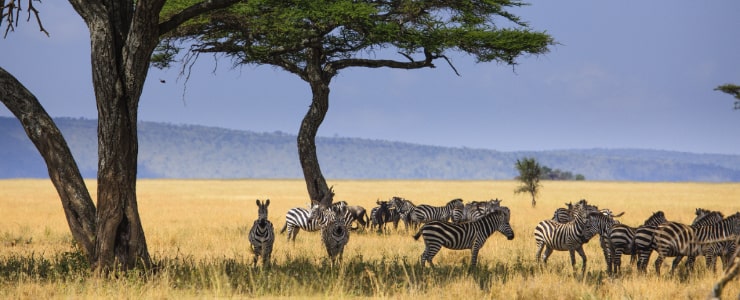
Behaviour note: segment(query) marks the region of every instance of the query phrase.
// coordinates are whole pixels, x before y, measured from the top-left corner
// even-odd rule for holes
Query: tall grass
[[[636,274],[634,266],[625,265],[623,277],[606,277],[604,260],[596,238],[587,244],[588,272],[583,278],[571,268],[567,252],[555,252],[546,266],[538,265],[534,258],[535,248],[532,232],[540,220],[551,218],[553,211],[565,203],[584,198],[599,206],[627,212],[620,221],[632,225],[640,224],[655,211],[663,209],[668,219],[689,223],[694,218],[694,208],[701,207],[730,213],[740,210],[740,184],[593,182],[544,182],[537,208],[532,208],[526,196],[512,194],[518,183],[511,181],[330,181],[336,192],[335,200],[344,200],[371,209],[376,200],[398,195],[420,203],[440,205],[453,198],[462,198],[466,201],[500,198],[512,211],[511,223],[517,237],[510,242],[497,233],[490,238],[479,254],[479,266],[470,268],[470,251],[443,250],[434,258],[435,268],[421,268],[417,260],[424,248],[423,242],[413,240],[403,227],[384,233],[361,231],[352,233],[341,264],[330,265],[318,234],[301,231],[294,243],[278,232],[271,266],[253,268],[246,235],[257,214],[255,199],[271,199],[270,218],[278,231],[283,227],[286,210],[308,204],[303,180],[139,180],[138,185],[139,207],[150,251],[156,264],[155,269],[125,273],[115,273],[106,278],[92,276],[79,250],[75,248],[57,195],[48,180],[0,180],[0,298],[230,298],[259,297],[282,298],[457,298],[462,297],[524,299],[604,299],[705,298],[720,275],[707,270],[701,258],[694,273],[679,272],[675,275],[656,276],[651,264],[648,274]],[[740,289],[736,281],[728,285],[724,295],[737,295]],[[95,198],[95,182],[88,182],[91,192]]]

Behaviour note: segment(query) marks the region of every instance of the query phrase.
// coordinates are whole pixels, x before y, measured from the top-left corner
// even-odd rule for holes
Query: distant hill
[[[584,175],[588,180],[740,182],[740,155],[699,154],[656,150],[621,149],[598,149],[527,152],[502,152],[494,150],[429,146],[399,142],[354,138],[317,138],[317,149],[322,170],[327,178],[348,179],[512,179],[517,175],[514,166],[516,159],[526,156],[535,158],[542,164],[552,168]],[[139,178],[302,178],[297,151],[296,136],[279,132],[261,133],[200,126],[142,122],[139,126]],[[46,167],[41,157],[15,118],[0,116],[0,178],[48,178]],[[66,139],[84,177],[95,179],[97,164],[96,120],[60,118],[55,120]]]

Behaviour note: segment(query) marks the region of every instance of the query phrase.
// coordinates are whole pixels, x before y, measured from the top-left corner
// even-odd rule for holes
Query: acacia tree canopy
[[[189,22],[170,33],[159,46],[154,58],[155,65],[165,67],[175,60],[179,51],[185,50],[182,60],[187,66],[201,53],[213,53],[231,58],[235,64],[273,65],[295,74],[310,85],[312,92],[312,104],[302,122],[297,141],[300,160],[311,201],[326,205],[331,203],[331,192],[320,170],[316,153],[315,136],[328,110],[329,84],[340,70],[351,67],[415,69],[435,67],[434,62],[439,59],[448,60],[446,54],[453,52],[461,52],[473,56],[477,62],[497,62],[512,65],[516,64],[516,58],[524,54],[544,54],[555,42],[547,33],[530,30],[526,23],[506,9],[526,5],[519,1],[500,0],[478,1],[410,1],[406,0],[374,1],[339,0],[325,1],[301,0],[253,0],[214,12]],[[169,1],[162,12],[164,16],[179,5],[186,5],[193,0]]]
[[[733,84],[728,84],[730,83],[722,85],[721,85],[715,88],[714,90],[716,90],[721,91],[730,95],[734,96],[735,100],[734,107],[736,110],[740,109],[740,86]]]

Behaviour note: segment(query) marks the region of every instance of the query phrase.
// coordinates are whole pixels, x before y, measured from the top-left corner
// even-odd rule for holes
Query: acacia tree
[[[137,120],[138,105],[154,49],[160,41],[160,37],[185,22],[211,10],[227,7],[238,0],[192,1],[191,5],[181,7],[165,19],[160,19],[160,12],[166,0],[68,0],[87,25],[90,31],[92,76],[98,113],[98,146],[97,207],[93,202],[64,138],[35,96],[8,72],[0,67],[0,99],[18,119],[46,162],[50,178],[59,194],[72,235],[86,255],[91,267],[96,270],[106,271],[114,268],[129,269],[137,265],[150,266],[151,262],[141,221],[139,217],[136,194],[137,158],[138,153]],[[23,10],[20,1],[2,1],[0,12],[6,22],[6,32],[12,31],[18,24],[16,16]],[[32,0],[28,0],[25,6],[29,14],[34,13],[41,29],[45,31]]]
[[[160,47],[162,62],[165,66],[176,57],[179,50],[187,48],[182,61],[187,65],[201,53],[225,54],[239,64],[272,65],[294,74],[309,84],[312,94],[311,104],[301,124],[297,139],[298,154],[311,202],[327,205],[331,203],[331,192],[321,171],[316,152],[315,137],[329,107],[330,82],[341,70],[354,67],[410,69],[433,68],[439,59],[447,60],[448,52],[460,52],[471,55],[479,62],[497,62],[514,65],[517,57],[523,54],[544,54],[554,42],[548,34],[529,30],[528,25],[506,9],[526,5],[516,0],[462,1],[405,1],[337,0],[325,1],[303,0],[258,0],[236,5],[227,10],[220,10],[176,30]]]
[[[728,84],[730,83],[722,85],[721,85],[715,88],[714,90],[721,91],[728,94],[732,95],[735,99],[734,105],[734,109],[736,110],[740,109],[740,86],[733,84]]]
[[[537,161],[533,158],[516,159],[515,167],[519,173],[518,180],[522,183],[515,191],[515,193],[529,193],[532,199],[532,207],[536,207],[536,196],[539,192],[541,186],[539,182],[543,172],[543,169]]]

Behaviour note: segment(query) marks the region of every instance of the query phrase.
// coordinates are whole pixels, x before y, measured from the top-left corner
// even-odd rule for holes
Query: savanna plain
[[[340,264],[330,264],[318,232],[300,232],[294,244],[279,232],[285,222],[285,213],[292,207],[306,207],[309,203],[304,180],[139,180],[137,189],[140,213],[150,252],[156,265],[154,270],[119,272],[102,276],[93,275],[71,237],[58,196],[49,180],[0,179],[0,299],[84,298],[147,299],[196,298],[322,298],[537,299],[705,299],[722,273],[706,269],[703,258],[698,258],[695,270],[688,274],[682,265],[674,276],[668,274],[671,258],[663,266],[663,275],[657,276],[651,261],[647,274],[638,274],[627,256],[623,258],[623,274],[617,277],[608,276],[597,236],[585,246],[588,263],[586,276],[572,270],[567,252],[554,252],[546,266],[539,265],[535,259],[534,229],[539,221],[551,218],[556,208],[584,199],[602,208],[625,213],[619,221],[636,227],[657,210],[662,210],[669,220],[691,223],[696,208],[719,210],[728,215],[740,210],[740,183],[687,183],[579,182],[545,181],[535,207],[531,207],[529,196],[514,193],[516,181],[329,180],[336,194],[335,201],[344,200],[351,205],[361,205],[369,211],[377,201],[399,196],[420,204],[442,205],[453,198],[461,198],[466,202],[499,198],[510,210],[515,237],[511,242],[498,232],[490,237],[479,253],[479,266],[469,267],[470,251],[443,249],[434,259],[435,266],[422,268],[418,262],[425,243],[413,239],[402,224],[383,233],[367,230],[353,231]],[[276,236],[271,267],[253,266],[247,235],[250,226],[257,217],[256,199],[270,199],[269,218],[275,226]],[[736,279],[725,288],[724,296],[734,298],[740,293],[740,284]],[[95,199],[96,182],[87,180],[88,187]]]

